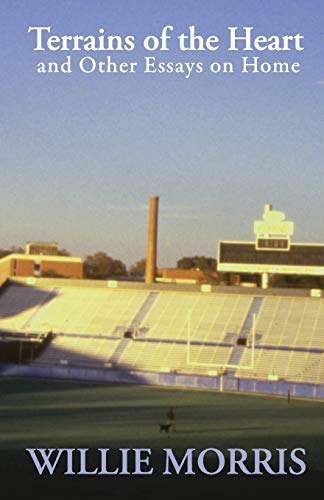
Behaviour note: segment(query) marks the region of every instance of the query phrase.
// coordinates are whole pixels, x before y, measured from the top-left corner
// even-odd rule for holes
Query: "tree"
[[[9,250],[4,249],[0,249],[0,259],[1,259],[11,254],[12,252]]]
[[[84,273],[86,278],[93,279],[106,279],[112,276],[125,276],[127,272],[126,266],[119,260],[114,259],[106,254],[105,252],[100,251],[92,255],[88,255],[85,260],[84,265]]]
[[[26,253],[25,252],[24,248],[23,248],[19,246],[12,245],[10,248],[10,253],[22,254]]]
[[[23,254],[25,253],[23,248],[19,246],[12,245],[9,249],[0,249],[0,259],[1,259],[11,254],[16,253]]]
[[[192,257],[184,257],[177,261],[177,267],[183,269],[194,269],[211,272],[212,271],[216,271],[216,267],[217,263],[216,259],[211,257],[199,256]]]
[[[64,248],[59,248],[58,251],[58,256],[69,256],[71,255],[70,252],[69,252]]]
[[[271,277],[270,281],[270,285],[273,287],[298,288],[308,289],[315,288],[323,288],[324,282],[322,278],[318,276],[296,275],[280,275],[276,274]]]
[[[145,274],[146,262],[146,258],[142,258],[133,265],[130,268],[129,274],[132,276],[144,276]]]

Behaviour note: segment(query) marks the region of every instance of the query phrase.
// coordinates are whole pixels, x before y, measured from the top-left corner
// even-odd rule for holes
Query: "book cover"
[[[4,498],[48,498],[211,497],[235,498],[242,494],[258,499],[269,492],[280,499],[299,492],[314,495],[320,485],[324,464],[324,419],[322,370],[324,341],[283,347],[280,368],[300,362],[298,388],[279,383],[274,369],[268,374],[266,391],[251,382],[231,387],[227,382],[240,362],[246,339],[240,330],[227,329],[217,346],[219,356],[236,338],[238,359],[231,358],[223,365],[202,355],[215,339],[189,341],[187,336],[213,321],[198,305],[185,305],[194,288],[184,290],[185,329],[172,343],[175,350],[182,345],[188,361],[191,353],[201,373],[214,380],[192,389],[193,378],[174,378],[162,363],[164,387],[153,387],[163,379],[137,375],[129,368],[116,384],[76,371],[61,354],[52,380],[21,367],[33,351],[26,355],[18,336],[42,331],[49,336],[68,332],[71,352],[78,351],[59,299],[65,284],[43,284],[30,304],[19,287],[37,284],[37,278],[108,279],[108,287],[135,286],[150,261],[152,274],[145,277],[151,283],[157,276],[168,285],[196,285],[200,274],[206,279],[200,293],[226,284],[228,270],[241,277],[247,294],[253,285],[299,288],[303,278],[279,280],[260,259],[258,269],[223,263],[223,283],[213,267],[220,262],[219,242],[257,242],[259,250],[290,250],[294,244],[322,244],[323,173],[324,9],[322,0],[91,0],[1,0],[1,244],[0,280],[2,287],[7,277],[17,278],[14,292],[2,288],[0,300],[2,346],[12,334],[18,350],[13,364],[1,356],[0,403],[0,476]],[[106,339],[110,355],[108,369],[123,358],[133,364],[129,346],[135,336],[156,368],[158,350],[170,345],[166,332],[158,344],[143,322],[144,312],[152,311],[159,289],[153,286],[149,299],[127,297],[130,311],[138,311],[133,323],[116,324]],[[101,321],[109,314],[91,289],[80,307],[68,297],[66,308],[79,307],[78,333],[89,330],[88,337],[100,336]],[[290,265],[297,265],[294,276],[304,267],[313,298],[321,302],[322,268],[320,263],[313,272],[297,255],[295,262],[282,262],[276,272],[283,276]],[[164,303],[167,329],[172,330],[179,306],[171,293],[170,303]],[[321,331],[321,307],[308,313],[310,336]],[[158,216],[158,237],[147,247],[147,228],[155,229]],[[57,328],[43,313],[43,304],[53,307]],[[285,316],[297,339],[295,315]],[[307,372],[318,374],[315,385],[307,385]],[[238,264],[246,248],[240,248],[235,257]],[[255,312],[260,306],[259,292],[255,292]],[[251,303],[247,325],[253,330]],[[98,351],[88,359],[101,359]],[[95,327],[91,317],[98,310]]]

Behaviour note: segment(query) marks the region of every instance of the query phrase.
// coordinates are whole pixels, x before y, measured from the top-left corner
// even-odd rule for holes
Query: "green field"
[[[274,397],[256,396],[196,390],[188,390],[131,385],[117,385],[34,379],[0,378],[0,439],[1,447],[0,480],[11,492],[8,498],[19,498],[28,488],[33,490],[33,498],[96,498],[134,497],[151,498],[154,491],[164,496],[176,491],[178,496],[195,497],[201,492],[212,493],[222,492],[222,498],[234,496],[245,487],[249,489],[252,481],[254,494],[272,488],[277,497],[291,487],[308,489],[316,486],[316,481],[324,477],[324,404],[320,402]],[[196,448],[196,454],[206,448],[218,448],[228,457],[227,448],[241,448],[249,452],[253,448],[267,448],[275,454],[276,448],[305,448],[307,469],[303,476],[290,477],[231,476],[224,474],[207,477],[197,470],[196,476],[161,476],[162,460],[162,448],[172,448],[178,457],[188,448]],[[57,474],[39,476],[24,448],[51,448],[88,448],[91,467],[97,463],[96,448],[148,448],[152,449],[154,470],[160,472],[152,476],[82,476],[64,476],[59,468]],[[159,432],[158,423],[165,423],[168,406],[174,406],[176,418],[176,431],[169,436]]]

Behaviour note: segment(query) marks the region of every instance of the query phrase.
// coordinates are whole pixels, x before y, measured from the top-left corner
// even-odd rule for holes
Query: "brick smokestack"
[[[159,196],[150,195],[149,214],[148,236],[147,245],[146,265],[145,276],[145,283],[153,283],[155,280],[156,271],[157,249],[157,235],[158,213],[158,204]]]

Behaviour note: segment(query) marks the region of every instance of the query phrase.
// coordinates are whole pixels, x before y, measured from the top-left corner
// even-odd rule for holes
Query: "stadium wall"
[[[132,281],[76,279],[45,278],[29,277],[10,277],[11,283],[23,283],[27,285],[31,285],[37,287],[61,287],[104,288],[126,290],[170,291],[185,292],[200,292],[206,294],[210,293],[227,294],[234,294],[260,296],[294,296],[307,297],[311,296],[311,289],[278,288],[271,288],[267,289],[257,288],[249,288],[241,286],[216,286],[208,285],[208,292],[205,285],[166,283],[146,283],[137,281],[131,282]]]
[[[79,367],[72,367],[48,365],[24,365],[0,364],[0,376],[36,377],[43,378],[49,378],[103,382],[114,383],[130,383],[187,388],[196,388],[211,390],[220,390],[220,378],[203,376],[191,375],[167,374],[162,373],[118,370],[109,370]],[[287,396],[289,392],[291,397],[324,399],[324,385],[320,385],[301,383],[295,383],[283,381],[266,381],[238,378],[224,377],[223,382],[223,391],[228,392],[232,392],[277,395]]]

